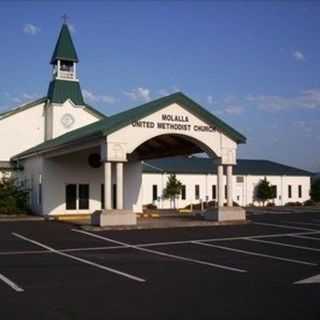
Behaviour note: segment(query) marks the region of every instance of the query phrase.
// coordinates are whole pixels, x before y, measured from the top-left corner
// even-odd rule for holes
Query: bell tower
[[[79,115],[80,110],[84,109],[86,105],[83,98],[79,80],[77,76],[77,70],[76,66],[79,61],[67,22],[66,21],[66,16],[64,16],[64,21],[61,28],[50,62],[52,66],[52,77],[47,94],[48,101],[46,106],[45,119],[45,140],[49,140],[68,131],[75,129],[80,124],[78,120],[83,118],[83,116]]]
[[[76,66],[79,60],[74,46],[68,26],[64,20],[52,57],[50,63],[53,67],[53,79],[63,80],[78,81],[76,73]]]
[[[76,66],[79,61],[78,56],[73,43],[69,28],[65,20],[60,31],[58,39],[50,61],[52,68],[52,79],[49,85],[47,96],[51,104],[63,105],[66,100],[71,100],[74,105],[79,106],[84,106],[85,104],[82,94],[79,81],[77,75],[77,70]]]

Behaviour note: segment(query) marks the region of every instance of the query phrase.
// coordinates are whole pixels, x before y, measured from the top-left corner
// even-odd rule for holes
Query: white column
[[[218,197],[218,207],[223,207],[224,201],[224,189],[223,172],[223,167],[222,165],[218,165],[217,169],[217,173]]]
[[[227,168],[227,205],[228,207],[232,207],[233,205],[233,191],[232,187],[233,181],[233,169],[231,165],[228,165]]]
[[[57,78],[60,78],[60,73],[61,65],[61,61],[59,60],[57,60]]]
[[[111,162],[105,162],[104,165],[104,196],[105,210],[111,210],[112,208],[112,179]]]
[[[117,162],[116,165],[116,173],[117,197],[117,209],[121,210],[122,209],[123,209],[123,170],[123,163],[121,162]]]
[[[73,80],[76,80],[77,79],[76,74],[76,64],[74,61],[73,66]]]

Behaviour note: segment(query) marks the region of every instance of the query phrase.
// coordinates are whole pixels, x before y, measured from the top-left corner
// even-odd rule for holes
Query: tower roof
[[[65,22],[62,26],[56,45],[51,59],[50,64],[54,64],[57,60],[66,60],[75,62],[79,62],[78,58],[72,39],[69,29],[66,23]]]

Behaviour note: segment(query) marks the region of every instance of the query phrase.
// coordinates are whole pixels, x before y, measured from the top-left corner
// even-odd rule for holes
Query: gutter
[[[73,141],[69,143],[64,144],[60,144],[51,148],[50,147],[47,149],[36,151],[29,153],[19,155],[19,154],[11,158],[11,161],[18,161],[22,159],[28,158],[41,155],[42,154],[46,153],[63,149],[65,147],[75,146],[81,143],[86,142],[90,142],[90,141],[100,137],[100,135],[98,136],[94,136],[86,137],[82,140],[79,140]]]

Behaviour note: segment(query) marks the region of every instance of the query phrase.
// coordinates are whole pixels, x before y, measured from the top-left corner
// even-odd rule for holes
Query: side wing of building
[[[206,202],[217,201],[217,177],[215,168],[211,168],[211,163],[205,159],[197,158],[185,158],[179,157],[166,160],[162,159],[146,162],[144,166],[142,182],[143,188],[143,205],[152,204],[161,209],[167,209],[172,207],[170,200],[163,197],[163,191],[166,186],[170,173],[175,173],[177,178],[183,185],[183,190],[176,200],[176,208],[183,208],[191,203],[196,204],[202,202]],[[241,206],[258,205],[263,205],[256,198],[256,188],[260,181],[266,178],[276,190],[276,198],[269,201],[278,206],[284,205],[290,202],[298,202],[303,203],[310,198],[311,176],[309,172],[268,161],[258,160],[239,160],[233,178],[233,201]],[[226,202],[227,195],[226,184],[226,177],[224,174],[224,201]]]

